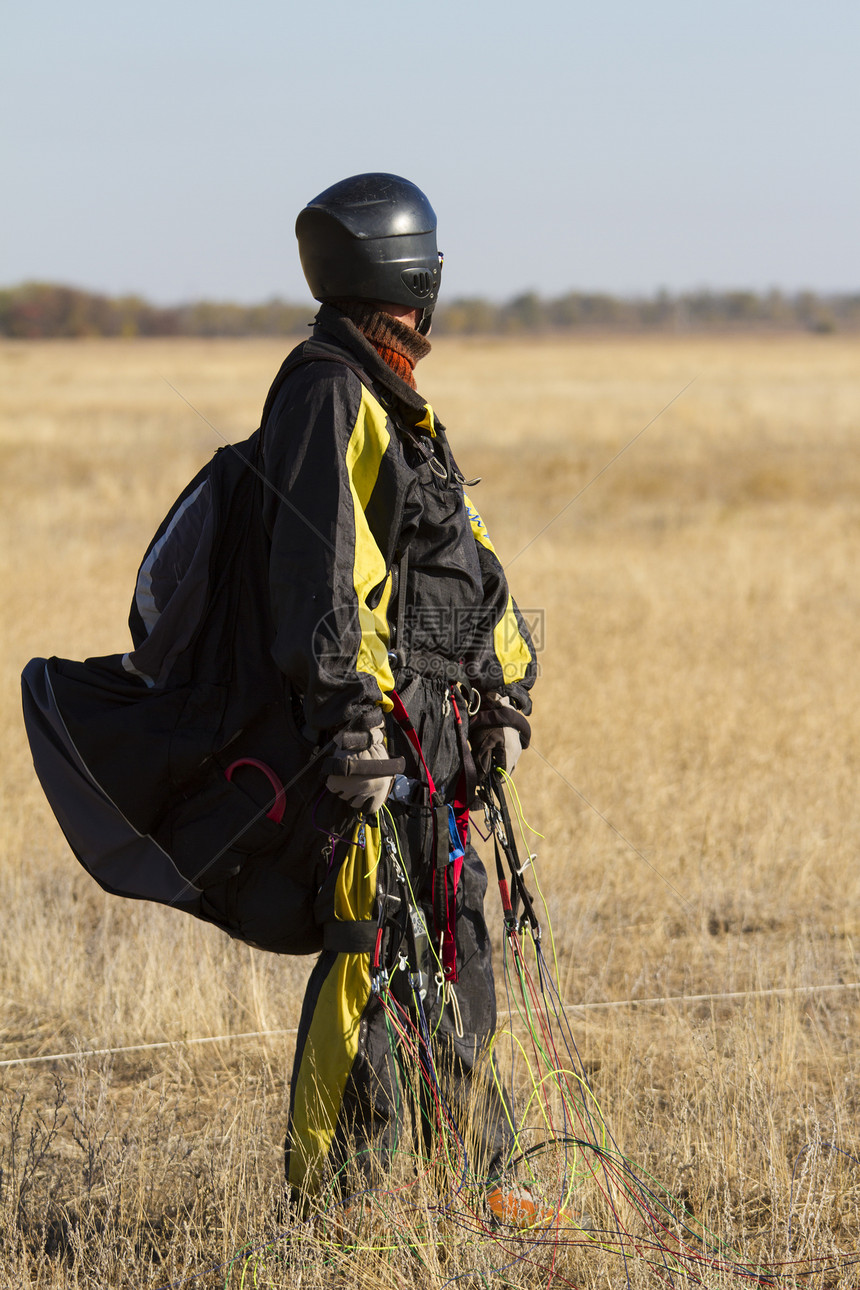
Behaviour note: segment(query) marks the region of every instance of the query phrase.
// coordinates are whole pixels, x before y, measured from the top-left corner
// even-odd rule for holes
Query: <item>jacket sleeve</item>
[[[464,494],[466,511],[478,552],[483,584],[483,603],[477,639],[473,640],[470,663],[475,685],[485,695],[492,692],[508,697],[518,710],[528,715],[532,708],[530,692],[537,675],[536,655],[529,629],[509,590],[505,574],[483,520],[468,496]]]
[[[318,732],[346,726],[367,728],[379,723],[390,706],[394,683],[387,655],[389,640],[387,609],[390,595],[393,536],[402,507],[399,484],[386,459],[390,436],[386,413],[353,372],[336,363],[307,364],[285,382],[264,428],[263,458],[267,485],[263,505],[264,521],[271,541],[269,582],[274,631],[273,653],[277,664],[303,701],[306,723]]]

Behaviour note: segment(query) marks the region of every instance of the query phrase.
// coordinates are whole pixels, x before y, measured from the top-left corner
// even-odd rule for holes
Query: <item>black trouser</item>
[[[374,952],[324,950],[311,975],[300,1020],[291,1088],[290,1123],[286,1151],[287,1178],[295,1190],[311,1190],[338,1174],[351,1159],[360,1175],[373,1185],[383,1181],[399,1146],[412,1155],[415,1145],[436,1156],[438,1121],[452,1129],[447,1143],[457,1143],[458,1168],[465,1162],[474,1178],[494,1177],[503,1169],[513,1136],[507,1103],[497,1084],[488,1048],[497,1022],[490,944],[482,909],[488,878],[478,854],[467,844],[456,896],[457,983],[437,990],[441,974],[435,958],[423,1007],[434,1069],[416,1037],[420,1027],[419,1011],[408,987],[408,972],[396,967],[401,954],[409,960],[413,947],[408,934],[398,946],[386,930],[386,964],[402,977],[389,994],[372,990]],[[454,709],[443,681],[413,678],[399,689],[437,786],[446,801],[454,799],[462,767],[461,746]],[[347,850],[338,874],[333,900],[337,923],[375,920],[392,878],[379,827],[367,827],[362,848],[356,841]],[[435,822],[425,800],[405,811],[392,806],[399,843],[399,863],[435,940],[432,901]],[[389,723],[389,747],[407,758],[408,775],[419,778],[416,760],[401,729]],[[399,887],[394,905],[407,897]]]

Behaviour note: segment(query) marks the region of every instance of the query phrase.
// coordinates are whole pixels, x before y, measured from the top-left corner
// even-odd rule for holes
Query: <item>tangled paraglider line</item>
[[[332,1262],[372,1255],[400,1268],[408,1258],[440,1287],[468,1284],[581,1286],[583,1259],[599,1255],[608,1266],[618,1265],[613,1282],[631,1287],[634,1270],[667,1287],[733,1283],[778,1287],[846,1275],[860,1257],[810,1257],[763,1264],[749,1262],[698,1219],[685,1202],[622,1152],[610,1131],[578,1049],[558,984],[559,972],[553,935],[528,835],[539,836],[527,825],[513,781],[499,769],[480,790],[487,831],[481,836],[492,841],[504,921],[503,980],[510,1024],[498,1032],[489,1076],[500,1084],[510,1111],[513,1142],[507,1171],[517,1182],[501,1207],[488,1204],[487,1182],[473,1172],[468,1136],[448,1104],[434,1058],[434,1042],[413,972],[403,963],[413,985],[409,1007],[388,988],[380,993],[391,1047],[402,1075],[402,1095],[415,1107],[413,1123],[423,1124],[424,1151],[403,1144],[392,1156],[392,1179],[384,1189],[347,1191],[339,1177],[310,1215],[297,1211],[276,1238],[246,1245],[222,1268],[225,1289],[272,1286],[321,1257]],[[440,1267],[437,1250],[457,1234],[470,1238],[457,1249],[476,1252],[473,1267]],[[831,1142],[805,1146],[794,1163],[788,1209],[792,1212],[801,1162],[811,1153],[836,1152],[856,1166],[860,1161]],[[380,826],[396,847],[396,830],[381,812]],[[171,1289],[198,1279],[170,1282]],[[447,1001],[457,1008],[453,988]]]

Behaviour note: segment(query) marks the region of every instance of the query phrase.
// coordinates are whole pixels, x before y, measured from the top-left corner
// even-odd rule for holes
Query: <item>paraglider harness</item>
[[[387,982],[392,953],[405,943],[410,944],[411,970],[418,974],[422,999],[426,993],[429,975],[430,935],[420,901],[424,893],[412,889],[407,866],[401,855],[398,823],[411,811],[429,815],[431,823],[431,893],[433,927],[439,974],[444,982],[456,982],[456,899],[469,833],[469,803],[474,797],[477,776],[459,705],[471,703],[472,689],[460,664],[444,661],[449,679],[445,694],[457,727],[461,767],[452,802],[447,802],[436,784],[413,722],[396,688],[389,696],[392,706],[390,718],[402,732],[414,762],[415,776],[405,776],[405,758],[374,764],[374,770],[395,775],[391,795],[372,821],[381,830],[382,860],[377,886],[378,919],[345,923],[327,917],[323,927],[325,949],[369,952],[372,956],[371,973],[375,993]],[[403,554],[398,567],[396,623],[394,641],[402,640],[409,555]],[[415,664],[395,649],[388,656],[396,675],[403,667],[413,672]],[[369,821],[361,817],[359,838]],[[337,770],[337,762],[331,761],[323,769]]]
[[[480,779],[468,740],[460,704],[472,718],[478,711],[480,696],[473,689],[462,666],[449,660],[437,660],[447,671],[446,705],[450,705],[457,729],[461,766],[452,802],[445,802],[423,753],[419,736],[396,688],[391,694],[393,719],[410,744],[418,773],[418,780],[397,774],[387,803],[378,813],[383,855],[377,889],[377,921],[351,925],[350,949],[364,926],[362,948],[371,953],[371,990],[378,995],[390,985],[402,1003],[424,999],[432,976],[438,993],[446,983],[457,983],[456,932],[456,897],[469,837],[471,807],[482,807],[494,848],[496,869],[506,933],[519,953],[517,935],[525,922],[535,941],[540,941],[540,926],[524,876],[532,859],[521,862],[504,789],[504,772],[496,753],[489,773]],[[403,811],[428,810],[432,821],[432,856],[431,877],[434,944],[401,856],[397,826]],[[401,558],[398,570],[394,644],[403,641],[408,568],[408,549]],[[326,947],[344,948],[342,924],[326,923]],[[388,655],[396,677],[401,669],[414,670],[415,662],[396,648]]]
[[[377,917],[364,924],[349,924],[349,948],[361,948],[371,954],[370,973],[372,994],[383,995],[390,990],[399,1003],[407,1007],[424,1001],[432,985],[437,994],[448,984],[457,982],[455,904],[453,897],[462,864],[465,839],[455,824],[454,807],[432,807],[438,832],[435,838],[436,860],[433,872],[433,931],[432,935],[400,850],[396,796],[393,803],[380,809],[376,822],[381,832],[382,847],[377,886]],[[535,944],[541,941],[541,928],[525,878],[533,856],[522,862],[504,786],[504,772],[495,764],[489,774],[477,784],[475,803],[482,808],[494,848],[496,875],[500,894],[506,938],[517,961],[520,956],[520,932],[527,930]],[[326,924],[328,948],[347,948],[334,929],[344,925]]]

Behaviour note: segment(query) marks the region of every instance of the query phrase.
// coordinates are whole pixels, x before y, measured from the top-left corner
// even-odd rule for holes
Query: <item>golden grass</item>
[[[532,751],[516,776],[528,817],[544,834],[538,871],[551,915],[567,1003],[791,988],[797,993],[572,1012],[574,1032],[603,1111],[621,1149],[677,1193],[749,1262],[856,1252],[860,1235],[860,1166],[823,1144],[858,1153],[858,992],[816,988],[858,981],[860,809],[854,781],[860,757],[860,453],[860,352],[851,339],[805,338],[437,342],[421,386],[446,424],[466,477],[484,476],[471,495],[489,524],[521,605],[546,616]],[[82,657],[125,649],[127,607],[137,561],[153,529],[183,483],[221,441],[189,404],[230,440],[253,430],[283,347],[269,342],[10,343],[0,347],[3,580],[0,713],[3,747],[0,895],[6,918],[0,976],[0,1058],[295,1026],[308,963],[259,954],[171,911],[103,896],[68,853],[33,776],[19,715],[17,673],[32,654]],[[0,1285],[28,1286],[222,1284],[440,1286],[466,1267],[479,1274],[511,1261],[438,1216],[385,1215],[385,1224],[425,1225],[392,1252],[305,1243],[304,1262],[292,1263],[276,1210],[291,1040],[284,1037],[0,1069]],[[624,1285],[624,1267],[597,1248],[573,1248],[556,1265],[571,1285]],[[546,1257],[504,1273],[513,1285],[549,1284]],[[631,1257],[631,1284],[657,1284],[647,1260]],[[740,1285],[734,1274],[704,1270],[704,1285]],[[248,1260],[227,1266],[245,1240],[262,1247]],[[852,1269],[810,1283],[855,1285]]]

